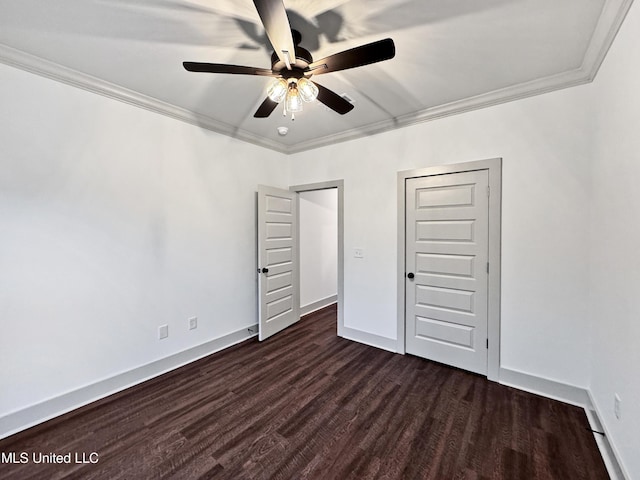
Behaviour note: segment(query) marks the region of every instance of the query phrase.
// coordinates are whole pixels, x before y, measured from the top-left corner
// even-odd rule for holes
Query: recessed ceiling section
[[[302,33],[301,45],[317,59],[373,41],[392,37],[396,48],[395,58],[371,65],[311,77],[315,81],[339,94],[347,94],[355,103],[355,109],[342,116],[317,102],[305,104],[293,123],[279,105],[268,118],[253,118],[253,114],[266,97],[270,77],[186,72],[182,61],[234,64],[270,69],[271,48],[252,0],[244,0],[23,0],[0,3],[0,61],[101,93],[107,89],[110,97],[122,96],[126,101],[227,134],[287,153],[315,147],[453,113],[591,81],[632,0],[437,0],[328,0],[324,1],[284,0],[291,26]],[[285,125],[289,130],[286,136],[279,135],[277,127]]]

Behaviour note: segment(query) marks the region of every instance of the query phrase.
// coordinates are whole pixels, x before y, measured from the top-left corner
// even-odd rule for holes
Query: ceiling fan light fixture
[[[302,111],[303,107],[302,104],[302,100],[296,84],[294,81],[289,84],[287,95],[286,93],[286,102],[285,104],[286,110],[292,113],[296,113]]]
[[[268,97],[274,102],[279,103],[284,99],[287,94],[288,90],[287,82],[283,79],[276,79],[269,87],[267,93]]]
[[[253,118],[266,118],[282,103],[284,117],[289,112],[294,113],[302,110],[302,103],[317,100],[340,115],[346,114],[354,108],[353,104],[326,87],[311,81],[307,77],[359,67],[391,59],[395,57],[395,44],[391,38],[376,41],[336,53],[315,61],[309,51],[300,46],[302,39],[300,32],[292,29],[283,0],[252,0],[266,36],[273,47],[270,69],[228,64],[196,62],[181,62],[186,71],[274,77],[267,90],[267,96],[254,113]]]
[[[318,87],[312,82],[306,78],[304,76],[298,80],[297,84],[297,88],[302,99],[306,102],[310,102],[314,101],[317,97],[319,92]]]

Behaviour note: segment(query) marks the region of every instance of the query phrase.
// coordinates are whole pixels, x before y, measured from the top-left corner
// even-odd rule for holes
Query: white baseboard
[[[397,353],[397,340],[384,337],[378,335],[344,326],[340,329],[339,336],[349,340],[375,347],[395,353]]]
[[[66,413],[170,371],[241,342],[257,335],[258,328],[256,324],[244,328],[172,355],[72,391],[0,417],[0,439],[4,438]]]
[[[587,389],[559,382],[541,377],[534,376],[526,373],[501,367],[499,373],[499,383],[542,396],[585,408],[590,408],[590,401]]]
[[[593,434],[608,472],[612,480],[629,480],[630,478],[625,472],[613,443],[610,439],[609,433],[600,420],[597,405],[588,389],[566,384],[541,377],[534,376],[523,372],[508,369],[500,367],[499,383],[505,385],[584,408],[591,430],[605,433],[602,435],[597,433]]]
[[[631,478],[624,467],[624,465],[621,461],[614,443],[607,427],[601,420],[600,410],[597,403],[589,391],[590,408],[585,410],[592,430],[605,433],[603,435],[594,433],[594,437],[598,446],[609,474],[612,480],[630,480]]]
[[[304,316],[328,306],[337,302],[337,294],[319,300],[300,307],[300,315]]]

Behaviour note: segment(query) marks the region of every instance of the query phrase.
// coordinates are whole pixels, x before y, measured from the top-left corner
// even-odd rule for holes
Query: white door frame
[[[500,322],[501,222],[501,180],[502,158],[497,158],[491,159],[444,165],[398,172],[398,228],[397,315],[397,352],[405,354],[405,320],[406,316],[405,307],[405,234],[406,230],[405,199],[406,179],[413,178],[488,169],[490,194],[489,201],[489,247],[488,258],[489,262],[488,289],[488,353],[487,376],[489,380],[498,381],[499,377],[500,357]]]
[[[308,184],[298,185],[289,187],[289,190],[298,193],[303,192],[336,188],[337,190],[337,218],[338,224],[337,229],[338,233],[337,246],[337,255],[338,259],[337,274],[337,336],[344,336],[344,238],[344,210],[343,206],[344,188],[344,180],[338,180]],[[297,274],[298,282],[300,281],[300,248],[298,248],[297,255],[297,266],[298,270]],[[299,229],[300,222],[298,220],[297,224]],[[297,209],[298,215],[301,210]]]

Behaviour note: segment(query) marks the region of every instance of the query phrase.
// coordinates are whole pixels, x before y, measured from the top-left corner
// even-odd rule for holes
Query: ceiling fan
[[[254,114],[255,118],[266,118],[272,113],[280,102],[285,101],[284,111],[294,114],[302,110],[302,101],[310,102],[316,99],[339,114],[345,114],[354,108],[353,104],[334,92],[310,80],[311,76],[358,67],[390,59],[395,56],[395,46],[393,40],[389,38],[360,46],[314,61],[310,52],[299,46],[301,35],[295,30],[291,30],[283,0],[253,0],[258,13],[274,51],[271,57],[272,68],[268,69],[234,65],[196,62],[183,62],[184,68],[191,72],[200,72],[267,76],[277,78],[269,87],[267,97]]]

